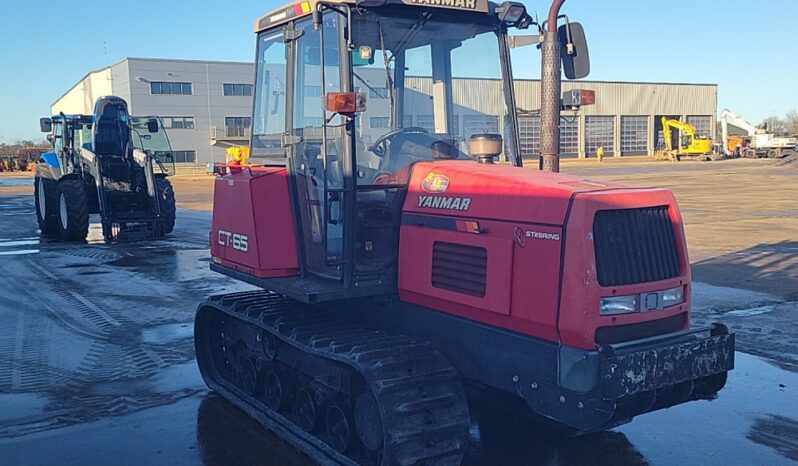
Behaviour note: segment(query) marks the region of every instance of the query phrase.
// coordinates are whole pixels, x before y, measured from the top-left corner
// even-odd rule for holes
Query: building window
[[[184,82],[157,82],[150,82],[151,90],[151,94],[158,95],[192,95],[192,83]]]
[[[253,86],[252,84],[230,84],[227,83],[223,84],[224,96],[252,96]]]
[[[711,134],[711,126],[712,116],[694,116],[690,115],[692,116],[687,116],[686,122],[691,125],[695,127],[696,135],[697,137],[706,138],[710,138]]]
[[[226,137],[249,137],[250,133],[251,121],[251,117],[225,117]]]
[[[621,145],[620,149],[622,154],[641,153],[647,153],[648,149],[648,116],[621,116]]]
[[[425,129],[431,133],[434,133],[434,119],[432,115],[416,115],[416,127],[420,127]]]
[[[539,115],[520,115],[518,120],[519,126],[519,140],[522,157],[539,156],[540,152],[541,127]],[[578,120],[569,120],[562,118],[560,128],[560,151],[561,155],[576,155],[578,148]]]
[[[585,150],[586,154],[595,154],[598,147],[603,147],[606,155],[614,152],[614,116],[585,116]]]
[[[434,117],[431,115],[416,115],[415,120],[416,122],[414,126],[412,123],[413,117],[410,115],[404,115],[403,127],[418,127],[426,129],[429,133],[435,133],[435,126]],[[481,117],[486,117],[489,119],[496,119],[495,125],[498,125],[497,118],[485,115],[477,115],[475,120],[470,121],[473,127],[480,128],[486,124],[490,126],[491,122],[478,121]],[[454,136],[459,135],[459,129],[460,123],[458,115],[453,115],[452,122],[452,127],[448,134]],[[485,132],[477,129],[478,130],[471,132]]]
[[[564,118],[561,118],[560,123],[560,155],[576,155],[578,151],[578,143],[579,123],[577,118],[568,119]]]
[[[182,150],[180,151],[172,151],[173,161],[176,163],[196,163],[196,150]]]
[[[471,135],[479,133],[498,133],[499,119],[497,116],[487,115],[463,115],[463,128],[464,132],[463,136],[467,139],[471,137]],[[459,129],[457,123],[454,123],[453,134],[459,134]]]
[[[319,86],[305,86],[304,89],[304,96],[307,97],[312,97],[314,98],[321,97],[321,87]]]
[[[194,117],[178,117],[160,117],[164,128],[169,129],[194,129]]]
[[[381,98],[383,99],[388,98],[388,91],[387,87],[371,87],[369,90],[369,97],[372,98]]]
[[[522,157],[528,157],[540,154],[540,117],[536,115],[519,115],[518,119],[519,129],[519,139]]]
[[[370,128],[388,128],[390,124],[390,117],[370,117]]]

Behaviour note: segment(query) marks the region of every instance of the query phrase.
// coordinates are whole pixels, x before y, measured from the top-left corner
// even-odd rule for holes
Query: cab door
[[[347,261],[344,232],[348,227],[345,220],[345,207],[351,196],[345,188],[345,159],[350,152],[347,148],[346,124],[340,115],[331,115],[323,110],[323,99],[327,92],[341,91],[341,74],[339,40],[339,13],[327,12],[322,15],[323,28],[315,29],[310,18],[296,22],[291,33],[294,59],[293,76],[293,92],[289,149],[296,190],[296,205],[306,272],[322,277],[335,280],[343,279]]]

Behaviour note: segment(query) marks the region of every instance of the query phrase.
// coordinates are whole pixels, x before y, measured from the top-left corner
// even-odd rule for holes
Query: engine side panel
[[[661,189],[627,188],[575,177],[549,179],[534,171],[489,165],[433,162],[414,165],[403,210],[399,256],[399,296],[404,301],[575,348],[590,350],[600,344],[639,339],[689,328],[690,274],[682,223],[672,193]],[[636,262],[656,254],[676,254],[679,264],[678,273],[665,279],[613,286],[601,286],[597,280],[596,253],[593,242],[593,223],[597,212],[604,210],[625,210],[666,207],[673,231],[673,242],[668,250],[635,250],[626,258]],[[600,315],[601,297],[638,295],[641,299],[681,285],[685,301],[675,306],[610,316]],[[633,223],[624,227],[630,236],[644,239],[652,233]]]
[[[462,219],[454,220],[439,216],[405,216],[400,236],[399,283],[399,297],[404,301],[442,311],[479,322],[512,330],[551,341],[557,340],[556,319],[557,291],[560,256],[560,243],[554,239],[534,239],[525,236],[527,232],[557,239],[562,233],[557,227]],[[465,286],[447,286],[447,282],[439,283],[440,244],[447,245],[460,245],[483,248],[486,256],[485,273],[485,292],[482,296]],[[457,266],[446,271],[454,282],[472,280],[474,266],[450,255],[446,257]],[[447,230],[442,227],[447,221],[454,227]],[[478,232],[465,226],[478,226]]]

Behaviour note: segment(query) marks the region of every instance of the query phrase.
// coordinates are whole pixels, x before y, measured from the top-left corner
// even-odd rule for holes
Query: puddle
[[[37,415],[43,412],[46,405],[50,403],[50,399],[39,395],[27,393],[17,393],[13,394],[0,394],[0,406],[3,406],[0,410],[0,424],[13,420]]]
[[[174,365],[167,368],[155,375],[145,380],[146,384],[154,386],[154,391],[162,393],[172,393],[187,389],[196,390],[205,390],[206,386],[202,378],[195,359],[188,362]]]
[[[146,343],[161,345],[168,344],[176,340],[193,337],[193,323],[175,323],[173,324],[167,324],[149,328],[142,330],[141,335],[142,341]]]
[[[33,178],[20,178],[0,177],[0,187],[8,187],[29,186],[33,186]]]
[[[787,459],[783,448],[775,449],[756,439],[763,436],[772,437],[773,433],[761,432],[762,423],[756,421],[776,414],[795,423],[798,418],[798,392],[798,374],[777,368],[768,360],[737,351],[734,370],[730,372],[727,384],[716,400],[693,402],[637,417],[629,424],[616,429],[624,434],[635,447],[652,464],[706,464],[709,459],[711,464],[786,464]],[[790,451],[794,454],[798,453],[798,442],[793,439]],[[781,435],[790,435],[790,431],[781,432]]]

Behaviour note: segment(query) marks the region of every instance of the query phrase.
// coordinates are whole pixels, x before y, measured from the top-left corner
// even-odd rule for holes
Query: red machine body
[[[469,161],[418,162],[413,166],[403,207],[399,239],[398,297],[403,301],[566,346],[589,350],[597,347],[596,332],[602,328],[668,319],[679,324],[670,332],[688,328],[690,307],[690,270],[681,218],[672,193],[662,189],[630,188],[579,177]],[[285,168],[252,167],[220,177],[216,181],[211,249],[214,262],[254,277],[290,277],[298,274],[297,247]],[[679,265],[679,275],[665,280],[620,286],[602,286],[598,283],[592,230],[596,211],[641,208],[665,205],[673,227]],[[472,292],[435,283],[433,251],[436,243],[470,246],[487,251],[484,292]],[[681,304],[653,311],[604,316],[598,313],[601,297],[639,294],[683,286],[685,299]]]

